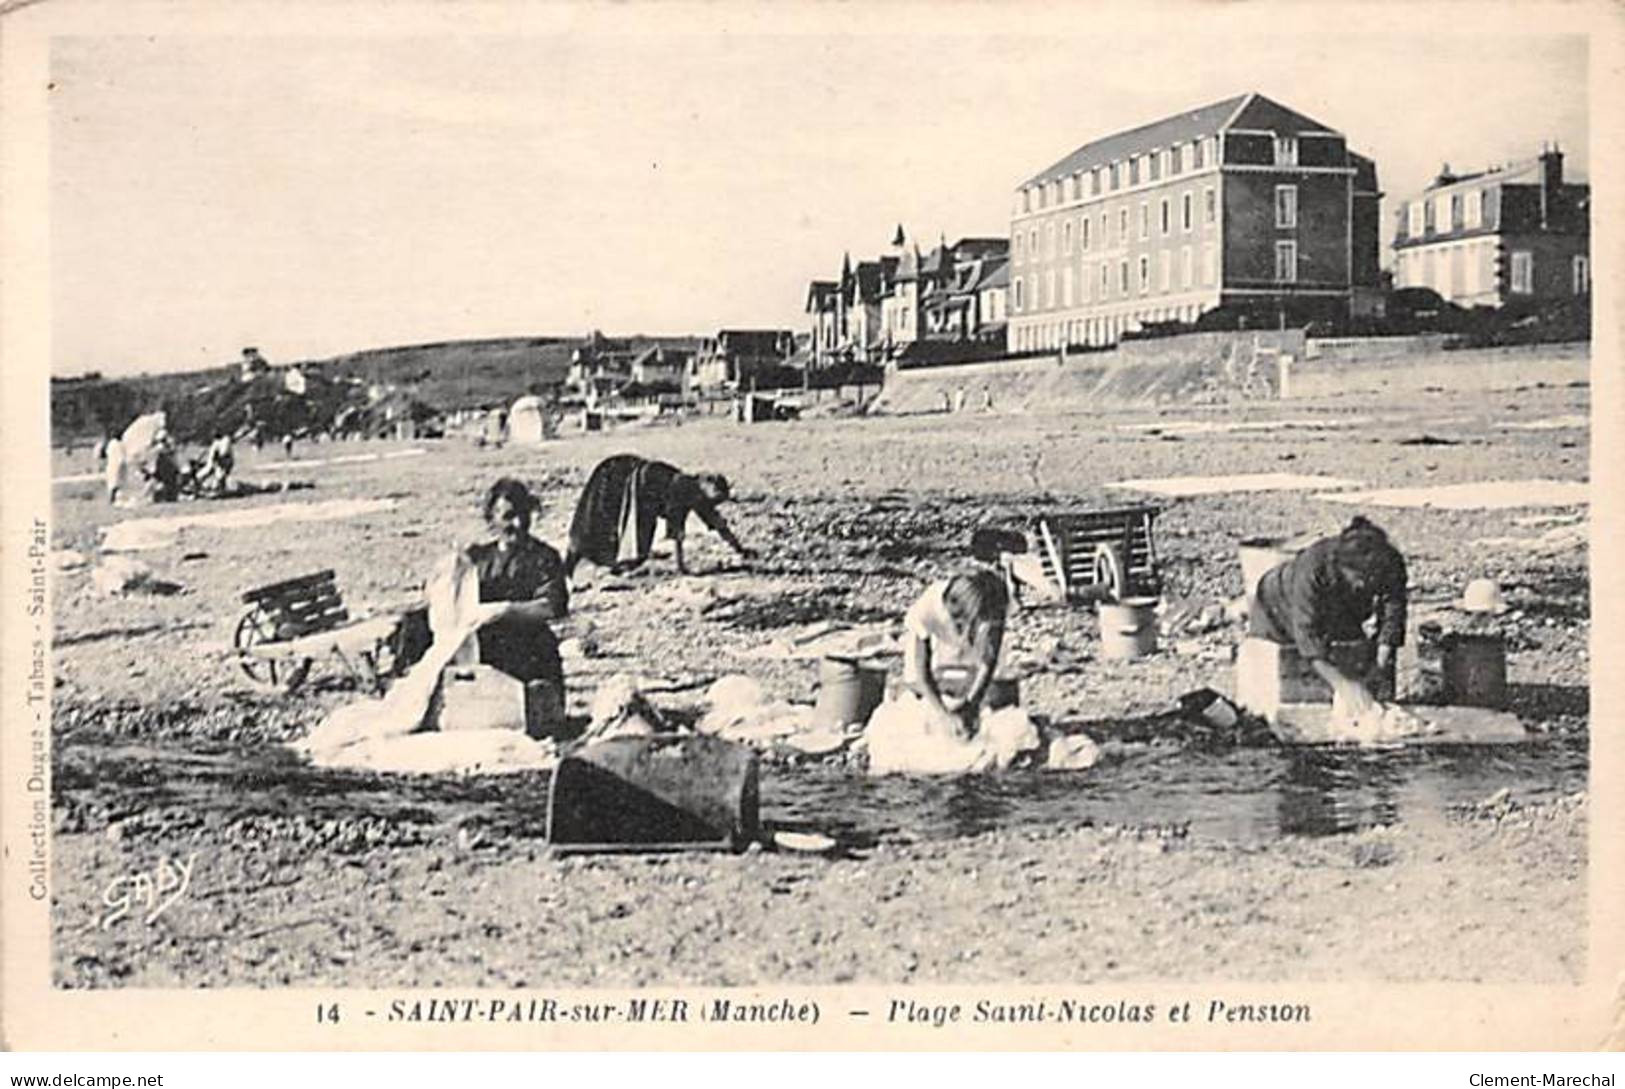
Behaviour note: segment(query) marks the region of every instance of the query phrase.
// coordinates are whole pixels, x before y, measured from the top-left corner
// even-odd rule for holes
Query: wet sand
[[[703,682],[723,672],[750,672],[774,697],[811,699],[811,663],[745,660],[741,653],[814,621],[887,622],[958,557],[973,525],[1137,500],[1104,485],[1125,479],[1280,471],[1354,478],[1372,487],[1416,487],[1508,476],[1582,481],[1588,473],[1583,433],[1503,425],[1588,411],[1588,390],[1558,386],[1503,393],[1347,398],[1234,411],[1170,409],[1168,420],[1375,419],[1356,427],[1156,434],[1158,414],[929,416],[737,426],[713,419],[496,451],[439,441],[426,456],[311,467],[312,500],[391,498],[395,507],[347,519],[244,529],[186,527],[174,546],[139,554],[181,593],[103,599],[80,572],[56,579],[55,855],[56,981],[65,986],[1049,981],[1179,978],[1557,981],[1584,972],[1588,589],[1586,552],[1478,548],[1474,539],[1539,535],[1512,522],[1522,511],[1373,510],[1410,557],[1414,597],[1445,601],[1474,576],[1498,577],[1510,599],[1510,707],[1531,731],[1528,744],[1412,767],[1404,757],[1351,759],[1299,775],[1281,752],[1232,748],[1181,727],[1169,711],[1179,694],[1204,685],[1227,691],[1233,628],[1179,637],[1144,662],[1102,662],[1091,612],[1039,607],[1018,614],[1008,636],[1028,709],[1058,730],[1089,732],[1110,754],[1096,769],[1054,777],[1021,768],[979,785],[859,783],[843,760],[765,754],[764,817],[828,826],[855,844],[845,859],[781,854],[551,859],[544,846],[545,774],[449,780],[310,770],[279,748],[356,694],[337,669],[321,664],[301,692],[284,698],[250,686],[226,653],[243,588],[331,566],[353,607],[406,603],[435,556],[478,537],[477,499],[497,474],[522,476],[550,503],[537,533],[560,541],[579,485],[598,458],[627,449],[730,475],[739,499],[726,514],[761,559],[743,567],[702,527],[691,527],[692,579],[671,579],[669,558],[624,584],[585,568],[573,605],[603,651],[572,669],[570,701],[578,711],[602,679],[629,670],[670,683],[654,702],[682,722],[697,717]],[[1158,499],[1157,539],[1169,598],[1203,605],[1241,590],[1234,543],[1248,536],[1335,530],[1355,509],[1293,491]],[[188,890],[149,924],[136,912],[102,928],[108,883],[168,857],[193,859]],[[89,550],[101,525],[120,519],[87,483],[59,485],[54,546]],[[1215,784],[1186,803],[1174,787],[1204,774]],[[1288,795],[1311,817],[1281,816]]]

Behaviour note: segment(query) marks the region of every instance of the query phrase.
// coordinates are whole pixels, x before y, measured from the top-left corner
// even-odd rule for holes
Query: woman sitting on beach
[[[503,477],[490,486],[483,504],[484,517],[494,540],[469,547],[464,555],[478,584],[478,625],[475,634],[479,662],[488,664],[522,681],[549,681],[563,693],[563,673],[557,639],[548,623],[568,615],[568,589],[559,552],[534,537],[528,532],[539,502],[521,481]]]
[[[991,570],[976,567],[932,584],[909,610],[904,619],[902,686],[873,714],[866,733],[871,772],[908,771],[927,774],[975,771],[1008,764],[1019,752],[1038,746],[1038,734],[1020,708],[991,706],[989,699],[999,661],[1009,600],[1003,579]]]
[[[755,554],[739,542],[717,507],[731,497],[727,479],[719,474],[687,474],[669,464],[625,453],[607,458],[594,468],[580,497],[572,520],[568,553],[562,569],[569,577],[583,558],[615,571],[632,570],[646,561],[652,551],[656,519],[663,521],[673,545],[678,572],[687,573],[683,544],[688,514],[694,513],[744,559]]]
[[[1388,682],[1396,650],[1405,639],[1407,570],[1404,559],[1383,530],[1358,515],[1339,535],[1318,540],[1289,561],[1265,573],[1260,579],[1250,612],[1249,631],[1252,636],[1295,647],[1313,671],[1326,681],[1350,716],[1356,719],[1374,708],[1373,686],[1382,698],[1392,698]],[[1366,641],[1365,624],[1376,617],[1374,664],[1365,675],[1357,675],[1331,659],[1332,643]]]

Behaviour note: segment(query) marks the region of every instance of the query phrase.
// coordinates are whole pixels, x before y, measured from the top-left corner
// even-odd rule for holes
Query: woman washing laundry
[[[1405,640],[1407,571],[1403,557],[1381,529],[1358,515],[1339,535],[1318,540],[1289,561],[1267,572],[1259,581],[1249,617],[1250,635],[1295,648],[1313,670],[1333,688],[1334,695],[1354,720],[1372,711],[1378,698],[1392,699],[1391,674],[1395,651]],[[1332,661],[1331,647],[1333,643],[1365,641],[1365,625],[1375,617],[1375,662],[1363,677]]]
[[[925,773],[976,771],[1009,764],[1019,752],[1039,745],[1037,732],[1020,708],[992,706],[989,699],[998,666],[1009,600],[1003,578],[983,566],[931,584],[904,617],[902,686],[872,716],[867,731],[871,773],[906,771]]]
[[[677,570],[687,574],[684,540],[688,515],[695,514],[744,559],[756,554],[738,540],[717,508],[731,496],[728,480],[720,474],[688,474],[666,463],[624,453],[603,460],[592,472],[578,502],[571,525],[568,554],[562,567],[568,578],[583,558],[616,571],[634,569],[646,561],[651,553],[657,519],[664,522],[667,536],[673,543]]]
[[[490,486],[483,504],[484,519],[494,539],[468,548],[464,554],[478,583],[478,625],[475,634],[479,660],[523,681],[549,681],[563,693],[563,673],[558,643],[549,623],[568,614],[568,590],[562,561],[555,549],[532,536],[528,531],[540,502],[521,481],[503,477]]]

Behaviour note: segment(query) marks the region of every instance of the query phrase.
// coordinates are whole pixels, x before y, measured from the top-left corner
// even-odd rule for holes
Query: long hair
[[[996,650],[995,633],[1000,640],[1009,604],[1008,591],[1002,578],[985,568],[960,571],[950,578],[942,594],[947,611],[961,637],[981,651]]]

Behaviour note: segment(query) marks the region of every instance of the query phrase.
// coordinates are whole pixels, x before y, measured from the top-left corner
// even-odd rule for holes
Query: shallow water
[[[763,769],[762,812],[764,821],[817,827],[859,843],[930,841],[1010,829],[1099,825],[1155,829],[1241,843],[1260,843],[1284,836],[1325,836],[1382,825],[1443,821],[1450,807],[1478,802],[1506,786],[1520,802],[1553,798],[1586,788],[1588,760],[1584,740],[1551,739],[1519,745],[1411,747],[1377,751],[1340,748],[1253,748],[1208,752],[1151,745],[1130,748],[1084,772],[1015,771],[950,779],[868,778],[829,768]]]

